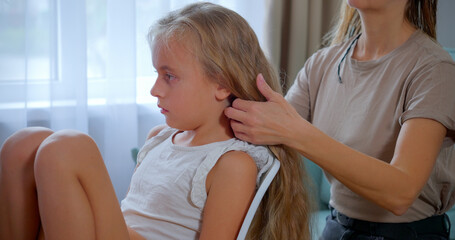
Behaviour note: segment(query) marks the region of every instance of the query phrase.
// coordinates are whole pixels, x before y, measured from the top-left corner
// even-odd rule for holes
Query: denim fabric
[[[340,224],[334,219],[329,215],[327,219],[326,225],[320,238],[320,240],[348,240],[352,239],[359,240],[385,240],[383,237],[366,235],[356,232],[353,230],[347,228]]]
[[[356,231],[344,226],[338,222],[335,216],[329,215],[326,220],[326,225],[319,240],[396,240],[394,239],[386,238],[382,236],[377,236],[367,233]],[[421,235],[414,234],[418,237],[409,236],[409,239],[418,240],[447,240],[450,238],[447,236],[443,236],[435,234],[419,234]],[[398,240],[407,240],[407,239],[395,239]]]

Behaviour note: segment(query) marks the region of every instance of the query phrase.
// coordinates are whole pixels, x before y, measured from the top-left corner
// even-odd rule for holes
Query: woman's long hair
[[[156,25],[152,27],[148,37],[151,45],[155,37],[165,41],[171,39],[175,41],[186,42],[188,47],[201,64],[207,76],[231,91],[232,99],[239,98],[247,100],[266,101],[256,86],[256,76],[261,72],[272,89],[281,93],[281,86],[277,75],[261,49],[255,33],[244,19],[233,11],[211,3],[195,3],[187,6],[180,10],[175,11],[158,21]],[[259,208],[254,218],[248,234],[248,239],[310,239],[310,221],[313,202],[307,189],[308,179],[304,169],[303,162],[298,152],[284,145],[268,146],[281,163],[281,167],[263,199]]]
[[[438,0],[408,0],[405,9],[404,15],[406,20],[416,28],[421,30],[433,39],[436,40],[436,17]],[[349,6],[346,1],[342,1],[342,5],[340,9],[338,22],[334,26],[331,31],[330,31],[325,35],[323,43],[324,46],[334,45],[342,42],[362,32],[360,15],[356,9]]]

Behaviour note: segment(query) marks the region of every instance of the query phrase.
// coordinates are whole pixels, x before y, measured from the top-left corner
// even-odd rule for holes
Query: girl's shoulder
[[[268,147],[260,145],[256,145],[237,139],[232,143],[232,145],[228,147],[224,153],[228,153],[231,151],[243,152],[243,154],[246,154],[253,159],[257,167],[257,184],[259,185],[263,175],[267,170],[269,170],[272,165],[275,158],[274,154],[270,151]]]
[[[150,131],[144,144],[139,151],[137,157],[137,161],[138,165],[140,164],[145,157],[148,152],[149,151],[156,146],[161,143],[165,141],[170,137],[176,132],[179,130],[175,129],[174,129],[166,125],[158,125],[150,130]]]
[[[241,168],[244,170],[251,169],[251,164],[255,164],[257,176],[256,177],[256,184],[259,185],[262,176],[272,165],[274,157],[268,148],[264,146],[255,145],[236,139],[232,139],[225,142],[224,146],[215,148],[212,148],[200,165],[199,165],[193,178],[192,184],[193,188],[191,194],[191,199],[194,204],[199,207],[203,207],[206,199],[205,186],[207,175],[219,161],[225,166],[227,165],[229,169],[233,169],[233,170]]]
[[[232,145],[228,148],[235,151],[240,151],[245,153],[249,155],[256,163],[257,164],[259,169],[266,167],[271,166],[272,163],[274,158],[275,158],[273,154],[266,146],[250,144],[250,143],[237,139],[234,140]]]
[[[164,124],[162,125],[158,125],[152,128],[149,132],[146,140],[143,146],[143,148],[148,146],[151,147],[148,145],[153,145],[153,146],[165,140],[170,137],[179,130],[170,127]]]
[[[147,136],[146,140],[148,140],[153,137],[159,134],[162,130],[166,129],[170,129],[171,128],[166,125],[167,124],[161,124],[163,125],[158,125],[152,128],[149,132]]]
[[[257,171],[257,167],[256,162],[250,155],[245,152],[241,151],[237,151],[229,151],[224,154],[218,159],[213,167],[209,172],[207,178],[206,182],[210,187],[211,181],[215,176],[224,178],[228,178],[231,180],[235,179],[241,182],[252,180],[256,180]]]

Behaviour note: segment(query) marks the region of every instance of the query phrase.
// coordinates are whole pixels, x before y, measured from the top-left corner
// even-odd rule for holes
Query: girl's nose
[[[159,78],[157,78],[153,86],[150,91],[150,94],[154,97],[163,97],[163,90],[161,84],[159,80]]]

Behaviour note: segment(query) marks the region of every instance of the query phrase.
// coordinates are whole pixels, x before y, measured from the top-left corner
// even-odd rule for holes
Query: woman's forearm
[[[445,128],[440,124],[431,120],[416,121],[412,120],[409,125],[403,127],[409,131],[402,131],[397,146],[394,157],[390,164],[369,156],[353,149],[335,140],[301,118],[293,126],[293,131],[288,132],[290,137],[286,139],[286,144],[296,149],[303,155],[317,164],[354,192],[397,215],[403,214],[412,203],[418,195],[428,178],[445,134]],[[415,129],[419,129],[419,133],[416,133]]]

